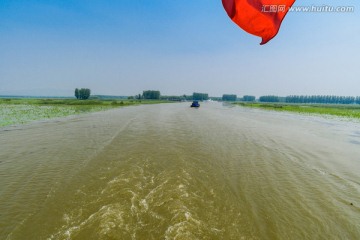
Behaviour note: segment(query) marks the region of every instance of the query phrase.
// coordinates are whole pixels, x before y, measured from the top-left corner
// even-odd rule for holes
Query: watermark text
[[[261,11],[269,13],[284,12],[287,10],[290,12],[299,12],[320,13],[328,13],[326,12],[333,13],[352,13],[356,10],[354,6],[338,6],[322,5],[316,6],[318,5],[304,6],[294,6],[287,8],[286,5],[263,5]]]

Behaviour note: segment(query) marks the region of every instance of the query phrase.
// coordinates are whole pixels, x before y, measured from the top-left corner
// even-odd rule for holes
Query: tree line
[[[145,92],[144,90],[142,95],[144,99],[160,99],[160,91],[150,90],[146,90]]]
[[[248,95],[244,95],[242,100],[245,101],[250,102],[255,101],[256,97],[254,96]]]
[[[233,94],[223,94],[222,99],[222,101],[236,101],[237,99],[237,95]]]
[[[87,88],[82,88],[80,89],[76,88],[75,91],[75,97],[78,99],[84,100],[89,98],[91,93],[91,90]]]
[[[360,104],[360,97],[345,96],[325,95],[292,95],[285,97],[286,98],[272,95],[269,95],[265,96],[261,96],[259,99],[260,102],[276,102],[297,103],[306,103],[325,104]]]
[[[360,104],[360,97],[345,96],[323,95],[310,95],[312,96],[304,95],[299,96],[293,95],[289,96],[287,96],[285,100],[288,103],[315,103],[336,104],[353,104],[355,103]]]
[[[245,95],[241,98],[237,98],[237,95],[233,94],[223,94],[222,98],[219,100],[226,101],[244,101],[251,102],[256,100],[256,97],[254,96],[249,95]],[[215,97],[214,99],[216,99]]]
[[[208,94],[206,93],[198,93],[194,92],[193,95],[193,100],[200,100],[198,101],[208,100],[209,98]]]
[[[259,102],[275,102],[298,103],[304,103],[327,104],[360,104],[360,97],[327,95],[293,95],[282,97],[271,95],[259,96]],[[210,99],[208,93],[199,93],[195,92],[191,95],[171,96],[161,96],[160,91],[154,90],[146,90],[141,94],[139,94],[134,97],[132,96],[128,99],[153,99],[157,100],[161,99],[173,101],[193,100],[197,100],[201,101]],[[237,101],[237,100],[250,102],[256,100],[255,96],[248,95],[244,95],[243,98],[237,98],[237,94],[223,94],[222,98],[218,97],[214,97],[213,100],[232,101]],[[89,99],[91,94],[91,90],[87,88],[80,88],[82,89],[75,88],[75,97],[82,100]]]
[[[260,102],[280,102],[280,97],[272,95],[268,95],[266,96],[261,96],[259,99]]]
[[[148,90],[144,91],[142,92],[144,93],[133,96],[128,97],[128,99],[157,99],[173,101],[195,100],[199,100],[201,101],[210,99],[207,93],[197,93],[195,92],[191,95],[186,95],[174,96],[176,95],[169,96],[165,96],[161,95],[160,91],[151,90]]]

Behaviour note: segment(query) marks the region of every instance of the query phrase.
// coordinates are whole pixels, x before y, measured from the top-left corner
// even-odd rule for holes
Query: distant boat
[[[193,101],[191,105],[191,107],[199,108],[200,106],[199,102],[197,101]]]

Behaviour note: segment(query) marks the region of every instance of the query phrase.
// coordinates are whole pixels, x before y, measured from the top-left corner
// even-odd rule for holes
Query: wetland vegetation
[[[169,101],[151,100],[139,100],[115,99],[101,100],[97,99],[91,100],[83,100],[59,98],[55,99],[45,99],[23,98],[0,98],[0,127],[16,124],[22,124],[37,120],[42,120],[59,117],[63,117],[71,115],[101,111],[119,107],[146,104],[151,104],[168,102]]]
[[[238,102],[233,104],[247,107],[251,107],[271,110],[293,112],[307,114],[313,114],[330,115],[349,118],[355,118],[360,119],[360,105],[356,104],[304,104],[284,103],[280,103],[246,102]]]

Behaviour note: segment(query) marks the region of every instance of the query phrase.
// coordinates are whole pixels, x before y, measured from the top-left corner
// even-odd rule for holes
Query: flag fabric
[[[222,3],[229,17],[241,28],[247,32],[254,35],[261,37],[262,39],[261,45],[266,43],[276,36],[279,30],[281,24],[290,7],[291,7],[296,0],[222,0]]]

